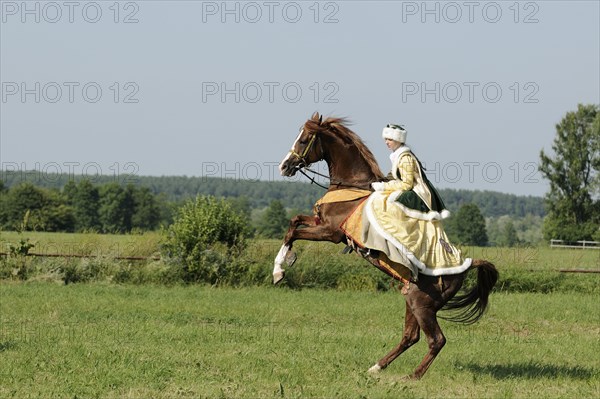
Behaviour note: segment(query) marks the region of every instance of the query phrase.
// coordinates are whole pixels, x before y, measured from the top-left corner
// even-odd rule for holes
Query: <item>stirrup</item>
[[[341,253],[345,255],[346,254],[350,253],[354,250],[350,245],[346,245],[346,246],[342,251]]]

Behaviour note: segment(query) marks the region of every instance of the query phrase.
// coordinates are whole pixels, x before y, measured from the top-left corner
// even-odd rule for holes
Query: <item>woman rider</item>
[[[409,269],[413,279],[417,279],[419,273],[434,276],[461,273],[471,265],[471,259],[462,257],[461,250],[450,243],[442,225],[441,220],[450,216],[439,194],[427,178],[420,162],[406,145],[407,131],[400,125],[388,124],[383,130],[382,135],[391,151],[390,159],[392,164],[391,180],[384,182],[374,182],[371,187],[376,191],[367,200],[364,207],[361,241],[365,247],[385,254],[388,259]]]
[[[450,212],[446,208],[439,194],[428,179],[420,162],[412,152],[410,148],[405,145],[407,132],[401,125],[389,124],[383,130],[382,135],[388,148],[392,151],[390,158],[392,166],[390,182],[372,182],[372,188],[376,191],[397,192],[396,196],[391,199],[398,202],[407,216],[428,220],[435,220],[444,219],[450,216]]]

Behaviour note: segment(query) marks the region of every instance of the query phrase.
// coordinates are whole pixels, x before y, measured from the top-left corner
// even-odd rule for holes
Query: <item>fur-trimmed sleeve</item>
[[[408,153],[400,155],[397,166],[401,179],[394,180],[384,183],[384,191],[407,191],[412,189],[414,185],[415,179],[415,173],[417,173],[417,166],[414,161],[412,156]]]

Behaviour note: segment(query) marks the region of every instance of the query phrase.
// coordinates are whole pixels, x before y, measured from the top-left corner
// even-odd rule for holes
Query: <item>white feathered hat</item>
[[[407,131],[402,126],[394,124],[389,124],[383,129],[382,136],[385,139],[390,139],[402,143],[406,143]]]

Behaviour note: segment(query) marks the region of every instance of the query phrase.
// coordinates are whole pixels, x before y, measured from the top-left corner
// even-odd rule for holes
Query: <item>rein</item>
[[[314,175],[326,178],[330,180],[330,185],[350,187],[365,190],[371,189],[363,186],[354,185],[342,182],[342,181],[335,182],[331,181],[331,177],[311,169],[307,166],[300,166],[296,169],[310,180],[311,184],[315,184],[324,189],[328,190],[330,188],[323,185],[316,181],[314,177],[309,176],[304,170],[308,171]]]
[[[307,167],[299,167],[296,169],[311,181],[311,184],[315,184],[320,187],[324,189],[328,190],[328,187],[325,186],[316,181],[314,177],[309,176],[303,169],[305,169],[305,168],[309,171],[317,175],[324,177],[329,178],[329,177],[312,170]]]

